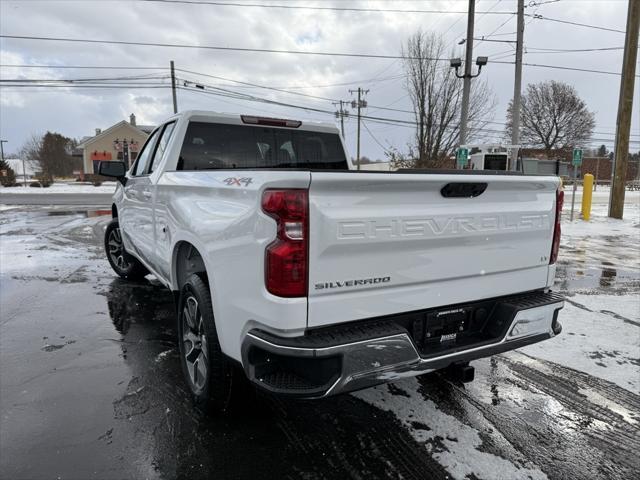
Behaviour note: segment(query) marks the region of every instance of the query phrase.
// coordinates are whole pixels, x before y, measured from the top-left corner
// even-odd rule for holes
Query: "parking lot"
[[[103,209],[75,207],[6,207],[0,214],[1,323],[0,328],[0,477],[10,479],[85,478],[405,478],[507,479],[526,478],[632,478],[640,469],[640,241],[640,207],[630,203],[623,222],[605,222],[604,206],[595,206],[593,222],[565,224],[556,288],[569,297],[560,318],[565,330],[557,338],[513,352],[474,362],[477,380],[463,386],[435,373],[321,401],[297,402],[257,395],[247,386],[227,417],[215,417],[194,411],[184,386],[177,351],[172,294],[151,279],[137,285],[115,277],[102,252],[102,230],[109,217]]]

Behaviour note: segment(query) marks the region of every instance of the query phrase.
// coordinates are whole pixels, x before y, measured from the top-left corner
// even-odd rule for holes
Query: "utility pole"
[[[367,104],[366,100],[362,99],[363,95],[368,93],[369,89],[365,90],[359,87],[357,90],[358,97],[357,104],[355,100],[351,104],[352,108],[357,108],[357,170],[360,170],[360,148],[361,126],[360,128],[361,120],[361,108],[366,108]],[[348,90],[352,94],[356,92],[355,90]]]
[[[171,83],[172,92],[173,104],[173,108],[174,114],[178,113],[177,101],[176,90],[176,81],[175,76],[174,61],[172,60],[170,61]]]
[[[517,7],[517,34],[516,49],[515,70],[514,93],[512,105],[512,137],[511,141],[512,145],[520,145],[520,128],[521,106],[522,72],[523,50],[524,26],[524,0],[518,0]],[[511,155],[511,161],[510,170],[517,170],[517,159],[518,149],[513,147]]]
[[[623,219],[626,175],[627,168],[633,99],[638,43],[638,37],[640,33],[640,1],[634,0],[629,0],[625,42],[616,129],[616,136],[614,152],[614,161],[609,212],[609,217]]]
[[[340,119],[342,137],[345,138],[344,127],[344,118],[349,116],[349,113],[343,106],[348,104],[348,102],[341,100],[337,101],[339,102],[333,102],[333,105],[338,106],[339,104],[339,109],[335,111],[336,118]]]
[[[463,82],[463,91],[460,126],[460,145],[466,144],[467,136],[467,127],[469,108],[470,92],[472,73],[473,41],[475,6],[475,0],[469,0],[466,44],[465,64],[464,66],[465,70]]]

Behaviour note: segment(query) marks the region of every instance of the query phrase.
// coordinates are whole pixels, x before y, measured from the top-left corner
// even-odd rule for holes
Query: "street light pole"
[[[468,14],[465,61],[465,70],[463,84],[463,90],[460,125],[460,145],[464,145],[466,142],[470,95],[473,48],[474,19],[475,11],[475,0],[469,0]]]
[[[517,36],[516,49],[515,70],[514,93],[512,107],[512,136],[511,143],[514,145],[520,145],[520,127],[521,105],[522,73],[523,47],[524,27],[524,0],[518,0],[517,9]],[[513,148],[511,155],[511,161],[510,170],[517,170],[517,157],[518,149]]]

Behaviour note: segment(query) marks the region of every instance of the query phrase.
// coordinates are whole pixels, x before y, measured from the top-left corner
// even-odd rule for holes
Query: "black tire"
[[[233,377],[233,367],[229,360],[223,353],[219,343],[215,324],[209,287],[203,276],[197,273],[189,276],[181,288],[178,312],[178,329],[181,365],[186,382],[197,406],[201,408],[218,412],[225,412],[229,406],[232,393]]]
[[[145,277],[149,272],[137,259],[127,253],[123,245],[118,219],[114,217],[105,229],[104,242],[105,252],[108,260],[113,270],[121,277],[128,280],[139,280]]]

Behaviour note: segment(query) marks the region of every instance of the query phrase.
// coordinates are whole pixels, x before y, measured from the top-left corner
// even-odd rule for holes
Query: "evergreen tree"
[[[0,160],[0,184],[5,187],[12,186],[16,185],[16,176],[14,170],[10,166],[6,160]]]

